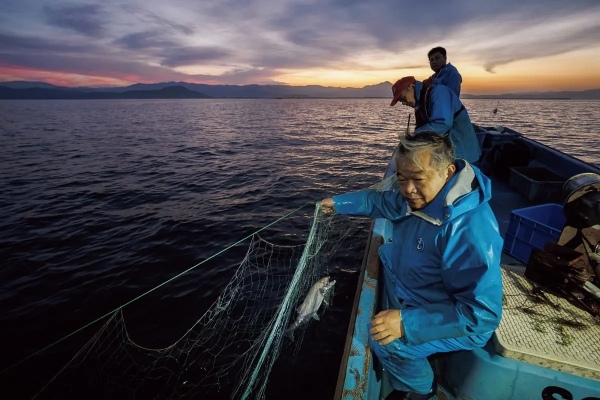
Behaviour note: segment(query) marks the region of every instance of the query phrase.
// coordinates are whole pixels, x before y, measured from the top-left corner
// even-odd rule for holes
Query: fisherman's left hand
[[[392,342],[393,340],[401,338],[404,334],[400,310],[395,310],[385,310],[378,313],[371,321],[372,329],[368,332],[372,335],[372,339],[378,341],[380,345],[386,345]]]
[[[334,211],[334,201],[332,197],[322,200],[320,204],[322,208],[322,211],[326,213],[330,213]]]

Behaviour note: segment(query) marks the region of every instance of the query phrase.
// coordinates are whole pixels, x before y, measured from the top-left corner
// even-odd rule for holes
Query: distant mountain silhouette
[[[390,97],[392,83],[386,82],[375,85],[371,85],[360,88],[349,88],[327,87],[317,85],[301,86],[275,85],[215,85],[199,84],[183,82],[162,82],[164,83],[146,84],[140,83],[125,87],[107,88],[98,90],[116,92],[128,90],[156,90],[176,85],[184,87],[191,90],[203,93],[211,97],[220,98],[341,98]]]
[[[11,82],[0,82],[0,99],[140,99],[163,98],[322,98],[391,98],[391,83],[387,82],[356,88],[325,87],[317,85],[299,86],[277,85],[212,85],[181,82],[166,82],[151,84],[140,83],[124,87],[95,88],[85,87],[63,87],[41,82],[15,81]],[[467,99],[489,98],[499,99],[600,99],[600,89],[579,91],[510,93],[497,95],[476,95],[462,94],[460,98]]]
[[[192,98],[205,98],[210,97],[198,92],[187,89],[181,86],[171,86],[153,90],[128,90],[120,92],[94,91],[82,91],[71,88],[65,88],[61,87],[49,88],[32,87],[20,89],[0,85],[0,99],[159,99]]]
[[[373,97],[378,98],[389,97],[391,84],[386,82],[361,88],[346,88],[326,87],[314,85],[308,86],[262,85],[211,85],[182,82],[168,82],[152,84],[136,84],[125,87],[97,88],[81,87],[74,88],[56,86],[40,82],[33,82],[18,81],[14,82],[0,82],[0,99],[106,99],[129,98],[203,98],[207,97],[222,98],[362,98]]]
[[[58,86],[51,84],[43,82],[33,81],[12,81],[8,82],[0,82],[0,86],[4,86],[16,89],[42,88],[51,89],[58,88]]]

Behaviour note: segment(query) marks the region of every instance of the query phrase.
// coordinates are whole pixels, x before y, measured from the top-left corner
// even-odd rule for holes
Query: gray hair
[[[430,149],[430,166],[441,173],[445,167],[455,162],[455,149],[448,135],[442,135],[433,131],[421,131],[414,134],[403,136],[398,147],[398,152],[409,159],[416,164],[422,167],[417,161],[416,155],[420,149]]]

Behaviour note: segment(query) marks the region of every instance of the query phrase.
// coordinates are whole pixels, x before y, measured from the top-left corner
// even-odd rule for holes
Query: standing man
[[[370,346],[387,373],[394,391],[387,399],[404,399],[427,400],[435,395],[437,388],[432,369],[426,357],[435,353],[469,349],[485,345],[499,324],[502,308],[502,284],[499,264],[503,243],[495,217],[488,203],[491,196],[491,182],[475,167],[460,159],[455,160],[453,147],[448,137],[432,132],[421,132],[413,136],[407,136],[402,139],[397,152],[396,167],[399,184],[398,190],[381,192],[366,190],[325,199],[320,203],[325,210],[332,209],[341,214],[385,218],[393,222],[393,242],[383,244],[378,250],[382,262],[384,290],[381,303],[381,311],[371,320],[370,335]]]
[[[394,106],[400,100],[402,104],[415,108],[416,123],[415,134],[421,131],[434,131],[442,135],[449,135],[455,147],[456,157],[464,159],[471,163],[477,162],[481,154],[481,149],[470,118],[466,109],[454,92],[444,85],[432,85],[428,86],[417,80],[412,76],[407,76],[397,81],[392,87],[393,99],[390,105]]]
[[[446,86],[455,93],[457,97],[459,97],[461,88],[462,78],[458,71],[454,66],[447,62],[447,53],[445,48],[441,47],[436,47],[431,49],[428,53],[429,64],[434,73],[432,76],[427,79],[424,83],[443,85]]]

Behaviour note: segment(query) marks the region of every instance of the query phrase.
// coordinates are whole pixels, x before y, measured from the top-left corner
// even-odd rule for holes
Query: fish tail
[[[292,342],[294,340],[294,336],[293,333],[301,324],[300,320],[297,320],[285,330],[284,331],[284,336],[288,337]]]
[[[289,328],[284,331],[284,336],[288,338],[292,341],[294,341],[294,337],[293,333],[295,329],[296,328]]]

